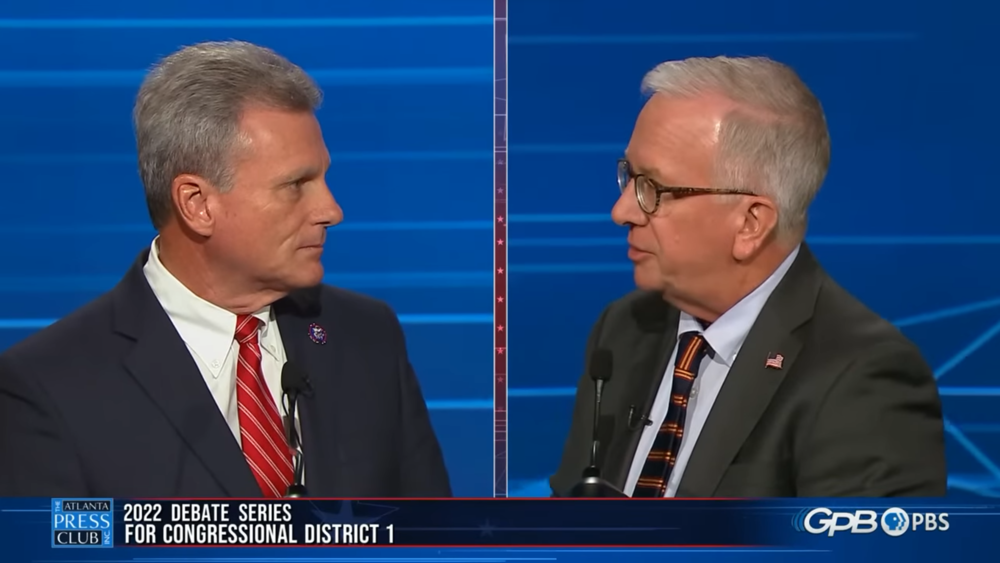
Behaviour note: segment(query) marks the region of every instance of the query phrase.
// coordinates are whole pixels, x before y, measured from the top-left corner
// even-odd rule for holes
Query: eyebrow
[[[657,184],[666,185],[665,183],[659,180],[665,176],[662,171],[656,168],[643,167],[635,165],[628,157],[627,153],[622,155],[623,157],[629,165],[633,173],[647,177]]]
[[[282,183],[290,183],[301,180],[301,179],[314,177],[319,174],[315,167],[308,167],[306,168],[302,168],[295,171],[282,177],[286,180]]]
[[[279,177],[278,185],[286,185],[297,182],[303,179],[312,179],[324,175],[326,170],[328,170],[330,166],[329,160],[328,160],[324,169],[320,169],[313,166],[305,166],[285,175]]]

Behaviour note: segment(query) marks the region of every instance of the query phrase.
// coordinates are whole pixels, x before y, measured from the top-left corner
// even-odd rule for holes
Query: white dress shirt
[[[678,340],[682,334],[693,331],[703,335],[710,348],[709,354],[702,360],[692,389],[687,408],[683,436],[677,458],[668,481],[665,496],[673,497],[678,487],[691,454],[730,369],[759,314],[773,291],[785,275],[799,253],[797,246],[769,278],[705,329],[699,321],[690,315],[681,311],[678,326]],[[674,349],[653,405],[649,418],[653,424],[644,428],[626,483],[625,493],[631,497],[659,430],[666,416],[670,401],[677,345],[675,341]]]
[[[158,240],[154,240],[143,272],[154,294],[189,350],[208,388],[238,443],[241,442],[236,387],[236,373],[239,345],[235,339],[236,315],[202,299],[188,289],[164,267],[158,256]],[[285,352],[277,323],[270,306],[254,313],[255,317],[262,321],[258,336],[262,355],[262,369],[265,382],[279,414],[284,415],[281,400],[281,372],[286,360]]]

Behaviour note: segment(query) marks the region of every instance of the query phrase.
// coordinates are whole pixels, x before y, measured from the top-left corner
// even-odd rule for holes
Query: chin
[[[634,271],[634,281],[637,288],[646,291],[663,291],[663,280],[659,271],[649,271],[641,265],[637,265]]]
[[[324,269],[321,263],[313,263],[301,266],[289,280],[289,285],[297,289],[313,287],[322,283],[324,275]]]

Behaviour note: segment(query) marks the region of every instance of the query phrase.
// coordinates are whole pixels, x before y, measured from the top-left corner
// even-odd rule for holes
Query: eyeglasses
[[[662,194],[670,194],[676,198],[697,195],[723,194],[728,195],[757,195],[750,191],[744,190],[662,186],[643,174],[635,174],[627,159],[618,159],[618,182],[620,190],[623,194],[630,183],[634,181],[637,200],[641,209],[648,214],[654,214],[659,206]]]

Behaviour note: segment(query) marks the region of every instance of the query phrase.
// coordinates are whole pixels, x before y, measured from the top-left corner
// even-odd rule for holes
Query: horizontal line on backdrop
[[[992,498],[1000,497],[997,490],[1000,485],[1000,479],[989,473],[979,474],[948,474],[947,484],[948,488],[970,492],[981,497]],[[549,498],[552,493],[548,476],[531,479],[522,478],[509,480],[509,498]],[[694,551],[674,548],[665,548],[643,549],[628,548],[626,549],[586,549],[590,553],[624,553],[628,552],[659,553],[659,552],[676,554],[681,552]],[[700,548],[696,551],[701,553],[724,551],[728,553],[746,552],[755,553],[770,553],[815,552],[812,550],[770,549],[753,548],[743,550],[727,548],[713,550]],[[568,549],[535,549],[533,550],[521,550],[522,553],[543,553],[550,554],[577,551]],[[938,505],[937,511],[945,508]],[[959,425],[960,429],[965,430],[965,426]]]
[[[413,231],[442,231],[465,230],[493,231],[494,223],[489,220],[455,220],[453,221],[370,221],[346,222],[330,228],[332,232]],[[36,235],[64,235],[135,234],[152,236],[156,233],[150,224],[132,224],[50,225],[0,225],[0,235],[12,234],[21,235],[31,234]]]
[[[988,433],[992,434],[996,433],[1000,433],[1000,423],[968,423],[964,424],[956,424],[961,431],[968,433]]]
[[[883,236],[817,235],[807,237],[807,242],[812,245],[874,246],[883,245],[1000,245],[1000,235],[889,235]],[[420,231],[475,230],[493,231],[495,224],[492,220],[432,220],[428,221],[362,221],[342,223],[330,228],[334,233],[338,231]],[[13,225],[8,223],[0,225],[0,234],[123,234],[127,233],[150,234],[154,232],[152,226],[147,224],[23,225]],[[511,238],[508,242],[508,246],[537,247],[567,247],[626,246],[627,241],[624,235],[619,237],[553,237]],[[588,215],[514,214],[509,216],[508,223],[551,223],[606,222],[612,226],[610,215],[598,214]]]
[[[493,324],[494,318],[492,313],[452,313],[448,314],[402,314],[396,315],[402,324],[414,325],[445,324]]]
[[[308,70],[310,76],[321,85],[328,86],[419,84],[443,84],[492,82],[494,78],[492,66],[478,67],[399,68],[333,69]],[[83,87],[137,87],[146,75],[146,70],[65,70],[61,71],[0,71],[0,87],[74,88]]]
[[[610,212],[604,213],[580,214],[563,214],[559,213],[537,214],[513,214],[509,215],[510,222],[533,223],[576,223],[605,222],[613,225]]]
[[[384,161],[438,161],[477,160],[492,161],[494,154],[491,150],[478,151],[470,150],[456,150],[452,151],[377,151],[331,152],[331,162]],[[0,164],[108,164],[117,163],[135,165],[138,157],[133,153],[97,153],[93,154],[53,153],[8,154],[0,154]]]
[[[576,387],[552,387],[550,388],[508,388],[508,397],[515,398],[552,398],[556,397],[567,398],[575,397]],[[940,396],[965,397],[1000,397],[1000,387],[939,387]]]
[[[634,268],[633,264],[628,262],[617,262],[615,263],[567,263],[559,264],[551,263],[523,264],[509,265],[510,274],[572,274],[595,273],[617,273],[632,272]]]
[[[856,236],[828,236],[818,235],[806,237],[808,242],[815,245],[993,245],[1000,244],[1000,235],[898,235],[866,236],[862,235]]]
[[[749,43],[845,43],[868,42],[899,42],[916,40],[919,36],[911,32],[842,32],[836,33],[709,33],[702,34],[610,35],[512,35],[508,37],[508,45],[548,45],[657,44]]]
[[[509,247],[596,247],[605,246],[626,247],[628,242],[623,233],[622,237],[550,237],[528,238],[510,238],[507,243]]]
[[[464,411],[471,410],[487,410],[492,411],[494,408],[494,403],[492,399],[458,399],[454,400],[427,400],[427,406],[429,410],[460,410]]]
[[[940,395],[945,396],[968,397],[1000,397],[1000,387],[940,387],[939,390]]]
[[[324,282],[331,285],[352,289],[401,288],[411,289],[420,288],[492,288],[494,283],[492,269],[481,271],[422,272],[353,273],[332,274],[325,277]],[[120,276],[100,276],[64,275],[60,276],[0,276],[0,293],[84,292],[89,293],[108,291],[120,281]]]
[[[240,28],[244,29],[289,28],[352,28],[493,26],[493,16],[482,16],[392,17],[352,18],[237,18],[148,19],[125,18],[37,19],[0,19],[0,29],[169,29]]]
[[[916,245],[1000,245],[1000,235],[898,235],[876,236],[830,235],[807,236],[807,242],[812,245],[849,246]],[[508,242],[508,246],[537,247],[573,247],[626,246],[627,242],[624,236],[619,237],[559,237],[511,238]],[[605,220],[610,220],[610,216],[605,216]],[[512,221],[516,221],[515,217],[511,216]]]
[[[400,272],[333,274],[325,279],[326,283],[347,288],[365,289],[376,288],[443,288],[466,287],[493,287],[492,271],[474,271],[448,272]],[[106,291],[118,282],[119,278],[114,276],[72,275],[52,275],[48,276],[0,276],[0,292],[23,292],[27,293],[79,291],[83,292]],[[506,271],[510,274],[541,274],[545,275],[568,274],[580,274],[631,273],[635,267],[629,261],[608,263],[551,263],[511,264]]]
[[[494,403],[492,399],[453,399],[451,400],[427,400],[429,410],[494,410]],[[575,388],[529,389],[518,389],[514,388],[508,390],[508,398],[519,398],[567,397],[571,398],[575,396]],[[974,433],[1000,433],[1000,424],[991,424],[974,423],[970,424],[959,424],[958,427],[965,432]],[[942,388],[942,395],[963,396],[948,392],[950,388]],[[539,390],[543,393],[533,393]]]
[[[608,153],[620,156],[624,153],[625,144],[578,143],[558,143],[556,144],[513,144],[508,147],[508,152],[512,154],[522,153],[539,154],[559,154]]]
[[[449,325],[472,324],[492,324],[494,320],[492,313],[485,314],[401,314],[397,315],[401,324],[410,325]],[[44,328],[54,323],[57,319],[24,318],[26,319],[0,319],[0,330],[24,330]]]
[[[360,289],[383,288],[422,288],[493,287],[493,269],[486,271],[417,272],[356,273],[331,274],[325,277],[324,282],[331,285]],[[105,292],[119,282],[120,277],[109,275],[50,275],[46,276],[0,276],[0,292],[42,293],[47,292]],[[508,266],[510,274],[623,273],[632,272],[633,266],[629,262],[616,263],[566,264],[516,264]],[[984,302],[956,307],[943,311],[922,314],[916,317],[899,321],[899,325],[929,322],[925,319],[947,317],[996,306],[996,299]]]

